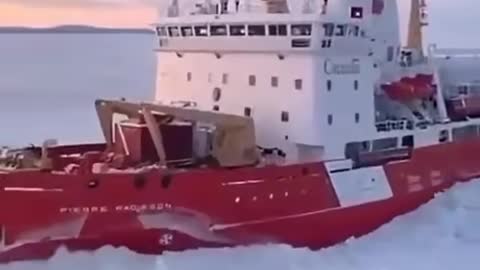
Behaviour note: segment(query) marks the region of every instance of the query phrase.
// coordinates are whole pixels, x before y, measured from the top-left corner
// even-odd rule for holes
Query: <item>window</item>
[[[414,136],[412,135],[407,135],[409,136],[404,136],[402,139],[402,146],[405,147],[413,147],[414,145]]]
[[[278,34],[278,29],[277,25],[269,25],[268,27],[269,35],[272,36],[277,36]]]
[[[359,113],[355,113],[355,122],[358,123],[360,122],[360,114]]]
[[[278,32],[280,36],[286,36],[287,34],[287,26],[285,25],[278,25]]]
[[[179,35],[179,30],[177,26],[170,26],[169,28],[168,26],[168,31],[170,36],[173,37],[178,37]]]
[[[303,81],[301,79],[297,79],[294,81],[295,89],[298,90],[302,90],[303,85]]]
[[[332,81],[331,80],[327,80],[327,91],[331,91],[332,87]]]
[[[208,36],[208,29],[206,25],[201,25],[203,26],[196,26],[194,27],[195,35],[198,36]]]
[[[191,81],[192,80],[192,76],[191,72],[188,72],[187,75],[187,81]]]
[[[210,28],[210,32],[212,36],[222,36],[227,35],[227,29],[226,25],[211,25]]]
[[[268,25],[268,29],[270,37],[271,36],[286,36],[287,34],[287,29],[286,25],[282,24],[280,25]]]
[[[272,76],[271,79],[271,86],[274,87],[278,87],[279,82],[278,81],[278,77],[274,76]]]
[[[285,111],[282,111],[281,114],[281,121],[284,122],[289,122],[289,113]]]
[[[351,7],[350,17],[352,18],[359,19],[363,18],[363,8],[361,7]]]
[[[251,36],[265,36],[266,32],[265,29],[265,25],[248,25],[248,35]]]
[[[214,105],[213,108],[214,111],[219,111],[220,109],[219,105]]]
[[[248,117],[250,117],[252,112],[252,111],[250,107],[245,107],[244,110],[244,115]]]
[[[291,43],[291,46],[295,48],[305,48],[310,47],[310,39],[293,39]]]
[[[233,36],[245,36],[246,31],[245,30],[245,25],[230,25],[230,35]]]
[[[354,83],[354,90],[358,90],[359,86],[359,84],[358,80],[355,80]]]
[[[223,73],[222,76],[222,84],[224,84],[224,85],[228,83],[228,74],[227,73]]]
[[[333,36],[335,27],[336,26],[332,23],[324,23],[323,26],[324,30],[324,34],[326,37],[330,37]]]
[[[156,28],[157,35],[160,36],[167,36],[167,32],[165,28],[166,27],[160,26]]]
[[[307,24],[297,24],[291,26],[291,32],[292,36],[310,36],[312,31],[312,26]]]
[[[188,37],[189,36],[193,36],[193,30],[191,26],[182,26],[181,28],[181,32],[182,36]]]
[[[251,86],[255,86],[256,84],[256,79],[255,75],[250,75],[249,78],[249,85]]]
[[[327,118],[328,124],[331,125],[333,124],[333,115],[331,114],[329,114]]]

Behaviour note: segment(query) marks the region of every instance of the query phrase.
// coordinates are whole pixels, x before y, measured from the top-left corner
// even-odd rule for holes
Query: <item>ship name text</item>
[[[168,210],[173,208],[171,204],[167,203],[154,203],[152,204],[130,204],[111,206],[102,205],[90,206],[61,207],[59,210],[60,213],[71,214],[99,213],[120,212],[135,212],[140,213],[144,212],[159,211]]]

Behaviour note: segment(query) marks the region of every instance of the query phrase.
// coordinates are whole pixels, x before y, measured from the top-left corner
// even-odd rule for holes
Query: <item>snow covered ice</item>
[[[480,179],[467,183],[458,184],[448,192],[440,194],[431,202],[408,214],[401,216],[367,236],[357,239],[352,239],[343,244],[319,251],[312,251],[305,248],[294,248],[284,245],[275,245],[217,249],[194,250],[181,253],[167,253],[162,256],[149,256],[136,254],[126,249],[117,249],[106,247],[93,253],[84,252],[72,253],[61,250],[48,262],[23,262],[0,266],[1,270],[38,270],[42,269],[55,270],[65,269],[118,270],[128,269],[155,270],[183,270],[236,269],[240,270],[273,269],[304,270],[316,269],[339,270],[423,270],[478,269],[480,244]]]

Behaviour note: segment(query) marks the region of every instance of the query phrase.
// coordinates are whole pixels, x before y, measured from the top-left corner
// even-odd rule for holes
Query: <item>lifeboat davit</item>
[[[434,94],[436,90],[433,84],[433,75],[423,74],[418,74],[414,77],[404,77],[398,81],[393,82],[386,84],[382,84],[382,88],[387,94],[391,99],[403,102],[409,101],[417,99],[423,99],[430,98]]]

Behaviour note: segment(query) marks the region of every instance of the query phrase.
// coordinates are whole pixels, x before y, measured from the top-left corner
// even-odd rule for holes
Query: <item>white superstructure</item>
[[[392,0],[218,0],[186,1],[174,0],[161,12],[162,16],[155,26],[157,31],[157,102],[182,106],[195,106],[199,109],[254,117],[257,141],[261,148],[280,148],[286,155],[287,161],[298,162],[352,158],[348,149],[361,147],[365,151],[403,147],[436,144],[445,131],[463,124],[455,123],[445,125],[449,120],[444,102],[452,86],[442,78],[449,66],[436,58],[424,57],[420,48],[401,48],[397,4]],[[436,93],[431,97],[399,102],[384,92],[385,85],[420,74],[431,76]],[[413,0],[419,7],[418,25],[410,25],[413,41],[421,33],[420,28],[426,25],[425,1]],[[427,52],[433,57],[438,50],[433,48]],[[462,82],[470,80],[462,77]]]

